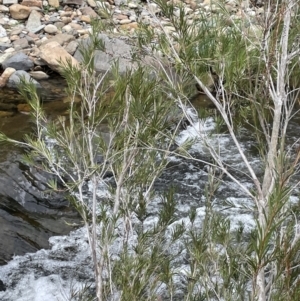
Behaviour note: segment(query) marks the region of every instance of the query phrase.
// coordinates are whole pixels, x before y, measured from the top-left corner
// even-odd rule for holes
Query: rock
[[[9,43],[10,41],[11,40],[7,37],[2,37],[4,38],[0,38],[0,43]]]
[[[80,10],[83,15],[89,15],[91,18],[95,18],[99,17],[97,13],[90,7],[83,7],[85,8],[81,8]]]
[[[44,29],[45,32],[50,34],[54,34],[58,31],[57,27],[51,24],[49,24],[45,26]]]
[[[20,26],[17,28],[13,28],[15,29],[11,30],[10,35],[18,35],[24,30],[24,26]]]
[[[95,8],[97,5],[95,1],[93,0],[87,0],[88,5],[93,8]]]
[[[43,42],[43,44],[46,44],[54,41],[58,43],[62,46],[76,39],[75,38],[73,35],[67,34],[58,34],[56,35],[50,39],[46,40],[48,41]]]
[[[70,5],[75,5],[82,6],[84,1],[82,0],[64,0],[63,3],[63,4]]]
[[[7,59],[2,63],[3,68],[6,68],[11,67],[16,69],[17,70],[28,70],[34,67],[34,64],[30,58],[22,52],[18,52]]]
[[[6,29],[4,28],[0,25],[0,38],[6,37],[7,36]]]
[[[41,71],[33,71],[29,72],[30,76],[35,79],[37,80],[41,80],[48,79],[49,77],[45,72]]]
[[[65,24],[68,24],[72,22],[72,18],[70,17],[61,17],[61,21]]]
[[[129,1],[128,6],[129,8],[133,9],[138,8],[138,5],[136,3],[130,2]]]
[[[48,2],[51,7],[53,7],[58,8],[60,5],[59,0],[49,0]]]
[[[41,53],[40,54],[41,59],[44,60],[51,69],[59,73],[61,72],[62,64],[69,62],[74,66],[79,67],[79,65],[78,61],[69,54],[59,43],[55,41],[51,41],[51,42],[44,44],[41,45],[40,48]]]
[[[42,8],[42,1],[40,0],[24,0],[21,2],[21,6],[22,5],[30,7],[37,7]]]
[[[38,11],[34,10],[32,10],[30,14],[26,25],[26,29],[33,33],[36,33],[42,29],[46,25],[42,25],[41,22],[41,15]]]
[[[2,4],[3,2],[3,5],[8,5],[17,4],[18,2],[18,0],[3,0]]]
[[[0,6],[0,12],[4,12],[5,13],[9,12],[9,8],[7,6],[1,5]]]
[[[131,23],[131,20],[127,19],[122,19],[124,20],[119,20],[121,21],[118,23],[122,25]]]
[[[71,55],[73,55],[77,49],[79,44],[77,41],[71,41],[65,48],[66,51]]]
[[[129,16],[122,14],[118,14],[113,17],[117,19],[117,20],[121,20],[126,19],[127,21],[128,17]]]
[[[83,22],[90,24],[91,23],[91,19],[90,16],[86,15],[82,15],[80,19],[82,23]]]
[[[6,111],[0,111],[0,117],[12,117],[14,114],[14,112]],[[5,290],[5,286],[4,285],[4,289],[1,289],[3,290]],[[0,288],[0,292],[1,290]]]
[[[105,72],[111,69],[111,66],[116,59],[119,63],[119,69],[120,73],[124,73],[128,69],[136,68],[134,63],[133,63],[131,54],[133,50],[131,45],[125,42],[129,39],[125,37],[121,38],[111,38],[105,34],[99,34],[99,38],[104,42],[105,46],[105,51],[95,50],[95,67],[96,71],[101,72]],[[83,60],[79,50],[77,50],[73,56],[79,61]],[[84,47],[90,43],[90,39],[82,40],[81,47]]]
[[[138,28],[138,23],[136,22],[131,22],[133,23],[125,24],[121,25],[120,28],[122,30],[127,30],[131,31],[129,30],[134,30]]]
[[[22,39],[15,40],[13,43],[13,45],[16,51],[23,49],[29,48],[30,47],[27,39],[25,38],[20,38]]]
[[[31,112],[32,109],[31,108],[29,104],[18,104],[17,107],[18,111],[22,113],[27,113]]]
[[[7,83],[7,87],[12,88],[17,88],[20,82],[22,77],[25,78],[26,81],[32,81],[35,85],[37,88],[41,88],[41,86],[36,80],[32,79],[30,75],[25,71],[21,70],[14,72],[10,77]]]
[[[9,67],[5,69],[0,78],[0,88],[5,87],[10,77],[16,70],[13,68]]]
[[[0,51],[4,51],[12,46],[10,43],[0,43]]]
[[[28,7],[23,5],[18,4],[15,4],[11,5],[9,9],[10,9],[10,13],[12,18],[16,20],[22,20],[27,19],[31,11],[31,8]]]
[[[1,55],[0,56],[0,64],[1,64],[7,59],[12,56],[11,55],[10,53],[6,53]]]
[[[3,52],[7,53],[11,54],[11,53],[15,52],[15,50],[12,46],[11,48],[8,48]]]

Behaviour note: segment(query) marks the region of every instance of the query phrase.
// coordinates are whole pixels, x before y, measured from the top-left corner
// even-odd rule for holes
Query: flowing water
[[[51,237],[49,250],[41,250],[35,253],[17,257],[6,265],[0,268],[0,285],[2,280],[7,288],[6,292],[0,292],[0,300],[11,301],[29,301],[33,300],[44,301],[66,300],[72,290],[80,288],[86,283],[93,282],[93,274],[85,230],[81,228],[66,236],[59,235],[68,232],[70,228],[66,227],[64,221],[76,220],[76,215],[61,195],[45,195],[45,175],[21,163],[20,156],[21,150],[1,146],[0,181],[0,249],[3,263],[9,259],[13,253],[23,254],[47,246],[47,238],[56,234],[61,236]],[[205,205],[204,188],[208,178],[208,172],[206,164],[201,161],[210,161],[210,156],[202,141],[196,141],[192,147],[191,152],[198,161],[171,157],[167,168],[155,184],[156,191],[160,193],[168,190],[171,186],[175,187],[176,211],[176,223],[188,222],[188,215],[191,208],[196,209],[196,222],[200,225],[205,213]],[[253,217],[245,208],[253,206],[251,202],[230,178],[224,176],[213,201],[214,208],[230,220],[232,229],[243,223],[246,232],[251,230],[255,223]],[[242,173],[245,167],[231,139],[227,133],[209,135],[216,150],[220,152],[224,163],[231,165],[231,170],[249,190],[252,186],[251,181]],[[24,132],[33,130],[27,115],[17,114],[2,121],[2,129],[8,134],[20,138]],[[256,173],[261,176],[262,167],[255,148],[256,144],[255,137],[245,130],[240,133],[239,138],[249,160]],[[180,146],[188,138],[197,136],[197,131],[203,133],[213,133],[215,125],[212,119],[208,118],[189,127],[178,135],[177,142]],[[161,199],[157,198],[148,206],[149,214],[143,224],[153,225],[157,219],[157,214]],[[298,142],[300,118],[298,113],[289,127],[289,145]],[[50,100],[45,106],[49,112],[61,112],[65,109],[61,101]],[[295,188],[291,200],[297,202],[299,190]],[[181,270],[186,268],[183,260],[178,264]]]

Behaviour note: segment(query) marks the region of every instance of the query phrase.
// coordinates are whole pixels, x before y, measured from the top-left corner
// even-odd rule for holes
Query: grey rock
[[[117,38],[111,38],[105,34],[99,34],[99,38],[104,42],[105,46],[105,52],[100,50],[95,50],[95,67],[96,71],[101,72],[105,72],[109,70],[115,61],[118,61],[119,65],[119,73],[125,73],[127,69],[135,68],[135,64],[132,61],[132,55],[131,55],[133,48],[128,42],[128,40],[126,37],[122,38],[123,37]],[[81,62],[82,58],[79,50],[77,50],[74,55],[74,58]],[[90,39],[86,39],[81,43],[80,47],[85,47],[90,44]]]
[[[32,68],[33,68],[34,64],[30,58],[28,56],[21,52],[20,52],[13,55],[4,61],[3,61],[2,65],[5,70],[7,67],[11,67],[17,70],[28,70]]]
[[[64,0],[63,3],[64,4],[71,5],[69,4],[74,5],[79,5],[79,6],[83,5],[83,2],[85,1],[81,0]]]
[[[27,28],[30,32],[35,33],[39,31],[40,29],[38,29],[42,26],[41,21],[41,15],[38,11],[34,10],[32,10],[30,14],[26,25],[26,30]],[[42,29],[44,27],[43,25]]]
[[[13,43],[13,47],[14,47],[16,51],[23,49],[29,48],[29,44],[27,39],[25,38],[20,38],[22,39],[15,40]],[[22,70],[24,69],[19,69]]]
[[[35,85],[37,88],[41,88],[41,85],[29,75],[26,71],[23,70],[19,70],[12,74],[9,79],[7,85],[7,87],[12,88],[17,88],[21,80],[21,78],[23,78],[27,81],[32,81]]]
[[[65,48],[65,49],[69,54],[73,55],[77,49],[79,44],[77,41],[71,41]]]
[[[12,47],[12,44],[8,43],[0,43],[0,51],[4,51],[9,48]]]
[[[6,29],[0,25],[0,38],[2,38],[7,36]]]
[[[127,4],[127,0],[115,0],[114,2],[116,6],[118,6],[122,5]]]
[[[3,0],[3,5],[8,5],[17,4],[18,2],[18,0]]]
[[[55,41],[58,42],[61,46],[70,42],[76,39],[75,38],[73,35],[67,34],[58,34],[49,39],[42,43],[45,44]]]

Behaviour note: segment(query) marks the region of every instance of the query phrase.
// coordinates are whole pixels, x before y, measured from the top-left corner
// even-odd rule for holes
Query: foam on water
[[[41,250],[35,253],[16,257],[5,266],[0,267],[0,278],[8,289],[4,292],[0,292],[0,301],[62,301],[69,300],[70,294],[87,284],[93,284],[93,272],[86,230],[82,228],[72,232],[68,236],[54,237],[50,238],[51,249],[47,250]],[[178,171],[178,178],[175,171],[172,181],[183,190],[175,194],[178,201],[177,208],[177,219],[170,227],[170,231],[179,223],[184,223],[185,227],[190,227],[190,221],[187,215],[192,207],[196,208],[196,218],[192,226],[200,228],[204,217],[206,213],[204,204],[203,185],[207,178],[207,173],[202,167],[196,166],[193,161],[184,162],[176,157],[170,157],[170,162],[176,166],[185,165],[185,171]],[[222,159],[240,169],[243,165],[229,135],[223,134],[210,134],[215,127],[212,117],[198,122],[180,133],[176,140],[177,145],[182,145],[189,139],[195,139],[191,152],[197,153],[201,155],[209,153],[205,140],[206,138],[222,155]],[[251,212],[251,201],[244,194],[239,191],[237,186],[227,179],[222,182],[220,188],[221,193],[214,201],[214,209],[222,214],[231,221],[231,229],[236,229],[243,223],[246,231],[250,231],[255,225]],[[145,230],[149,229],[158,222],[157,214],[162,201],[161,197],[155,197],[148,206],[149,214],[143,225]],[[112,258],[117,258],[122,244],[123,224],[121,220],[116,230],[119,236],[111,247]],[[106,184],[104,181],[99,187],[97,195],[100,199],[109,197]],[[176,269],[184,274],[188,272],[189,267],[180,262],[180,257],[176,262]],[[132,231],[129,245],[134,246],[137,240],[136,232]],[[182,247],[182,242],[178,241],[178,245],[174,246],[174,252]],[[133,224],[140,222],[133,216]],[[245,180],[245,185],[253,185]],[[88,182],[88,192],[92,188]],[[226,196],[225,189],[230,194]],[[181,256],[186,256],[183,251]],[[176,280],[181,281],[180,277]]]

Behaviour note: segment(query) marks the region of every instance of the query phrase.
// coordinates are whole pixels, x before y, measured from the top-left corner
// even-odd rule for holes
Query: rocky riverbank
[[[169,20],[162,16],[160,9],[155,3],[142,1],[110,0],[106,2],[91,0],[43,0],[24,0],[20,2],[16,0],[1,0],[0,11],[0,62],[3,72],[0,78],[0,87],[15,87],[19,80],[19,74],[38,81],[46,79],[50,77],[45,70],[46,66],[59,73],[59,60],[65,61],[69,60],[76,65],[80,64],[80,56],[77,50],[79,44],[88,38],[91,28],[91,22],[93,18],[113,21],[114,27],[114,39],[102,34],[106,46],[109,50],[104,53],[100,52],[96,59],[96,68],[100,71],[106,71],[110,66],[110,62],[116,58],[121,60],[120,69],[130,66],[131,48],[126,39],[134,36],[140,22],[153,27],[158,34],[163,32],[162,25],[166,33],[171,33],[176,30],[170,25]],[[242,20],[246,31],[252,31],[256,33],[260,30],[259,17],[263,12],[263,7],[253,6],[250,1],[221,0],[217,1],[211,0],[187,0],[183,1],[173,0],[172,3],[176,6],[183,5],[188,19],[191,24],[196,19],[204,15],[208,18],[224,9],[228,12],[228,25],[235,19]],[[179,15],[179,9],[174,12]]]

